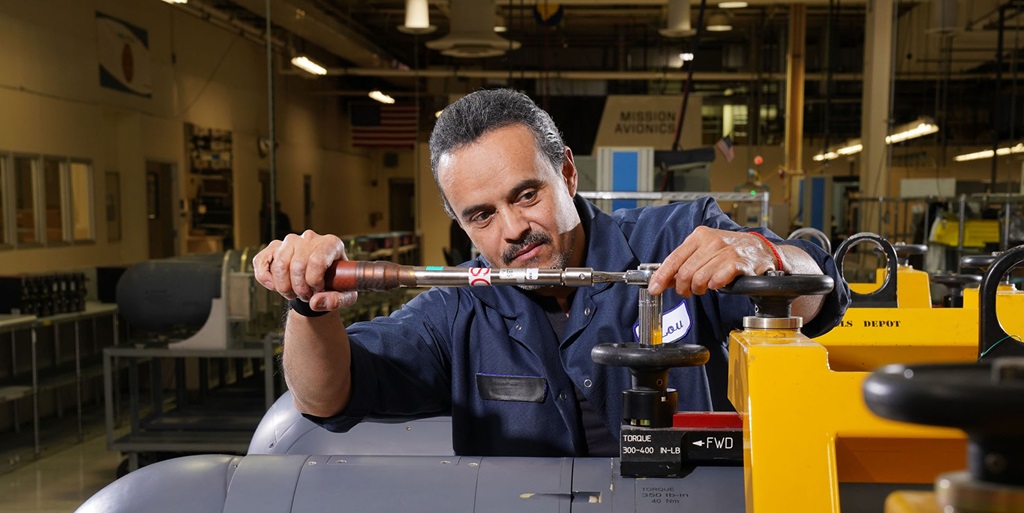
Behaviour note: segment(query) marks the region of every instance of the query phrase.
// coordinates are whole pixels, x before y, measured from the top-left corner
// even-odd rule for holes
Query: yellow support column
[[[788,173],[800,174],[803,170],[802,163],[802,149],[803,127],[805,64],[806,30],[806,6],[802,4],[791,4],[790,9],[787,62],[785,147],[786,169]]]
[[[888,196],[889,169],[888,148],[885,142],[890,127],[889,119],[892,71],[893,31],[893,0],[869,0],[867,4],[862,103],[861,143],[863,148],[860,158],[860,198],[876,198]],[[865,202],[861,220],[861,229],[874,231],[880,224],[881,204],[876,202]]]

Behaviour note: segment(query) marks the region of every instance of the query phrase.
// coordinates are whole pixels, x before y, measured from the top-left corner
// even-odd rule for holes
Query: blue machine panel
[[[638,190],[639,178],[639,156],[637,152],[627,151],[615,151],[612,157],[612,190],[634,192]],[[636,208],[637,204],[637,200],[612,200],[612,211],[623,208]]]

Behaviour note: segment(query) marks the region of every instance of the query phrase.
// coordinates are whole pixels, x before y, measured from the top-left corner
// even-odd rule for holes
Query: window
[[[62,190],[64,182],[62,175],[65,162],[57,159],[47,158],[43,160],[43,183],[45,216],[44,217],[45,242],[57,242],[67,240],[64,228],[64,213],[62,197]]]
[[[94,240],[93,225],[93,176],[91,163],[79,161],[72,161],[69,166],[70,225],[72,241]]]
[[[31,244],[40,242],[37,229],[35,207],[35,195],[36,185],[35,174],[36,160],[31,157],[21,156],[15,156],[13,160],[14,184],[13,188],[15,201],[15,216],[14,227],[16,231],[15,240],[17,244]]]
[[[95,231],[93,188],[93,172],[91,162],[58,157],[15,156],[6,159],[0,156],[0,245],[29,246],[41,244],[60,244],[95,240]]]
[[[6,156],[0,156],[0,246],[9,244],[7,225],[8,226],[7,217],[7,212],[6,208],[8,204],[7,195],[9,191],[9,187],[7,183],[8,177],[8,161]]]

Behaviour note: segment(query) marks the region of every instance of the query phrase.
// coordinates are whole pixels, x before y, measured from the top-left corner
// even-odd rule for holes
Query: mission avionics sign
[[[663,150],[671,149],[682,101],[681,96],[613,96],[607,98],[599,129],[595,141],[595,147],[606,146],[652,146],[656,149]],[[700,144],[700,123],[701,101],[699,97],[691,96],[687,108],[686,120],[684,124],[680,144],[684,148],[692,148]]]

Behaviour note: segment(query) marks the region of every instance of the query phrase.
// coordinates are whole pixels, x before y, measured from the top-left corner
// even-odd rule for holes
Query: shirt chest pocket
[[[541,377],[476,373],[476,382],[480,397],[485,400],[500,401],[529,402],[544,402],[547,392],[547,380]]]

